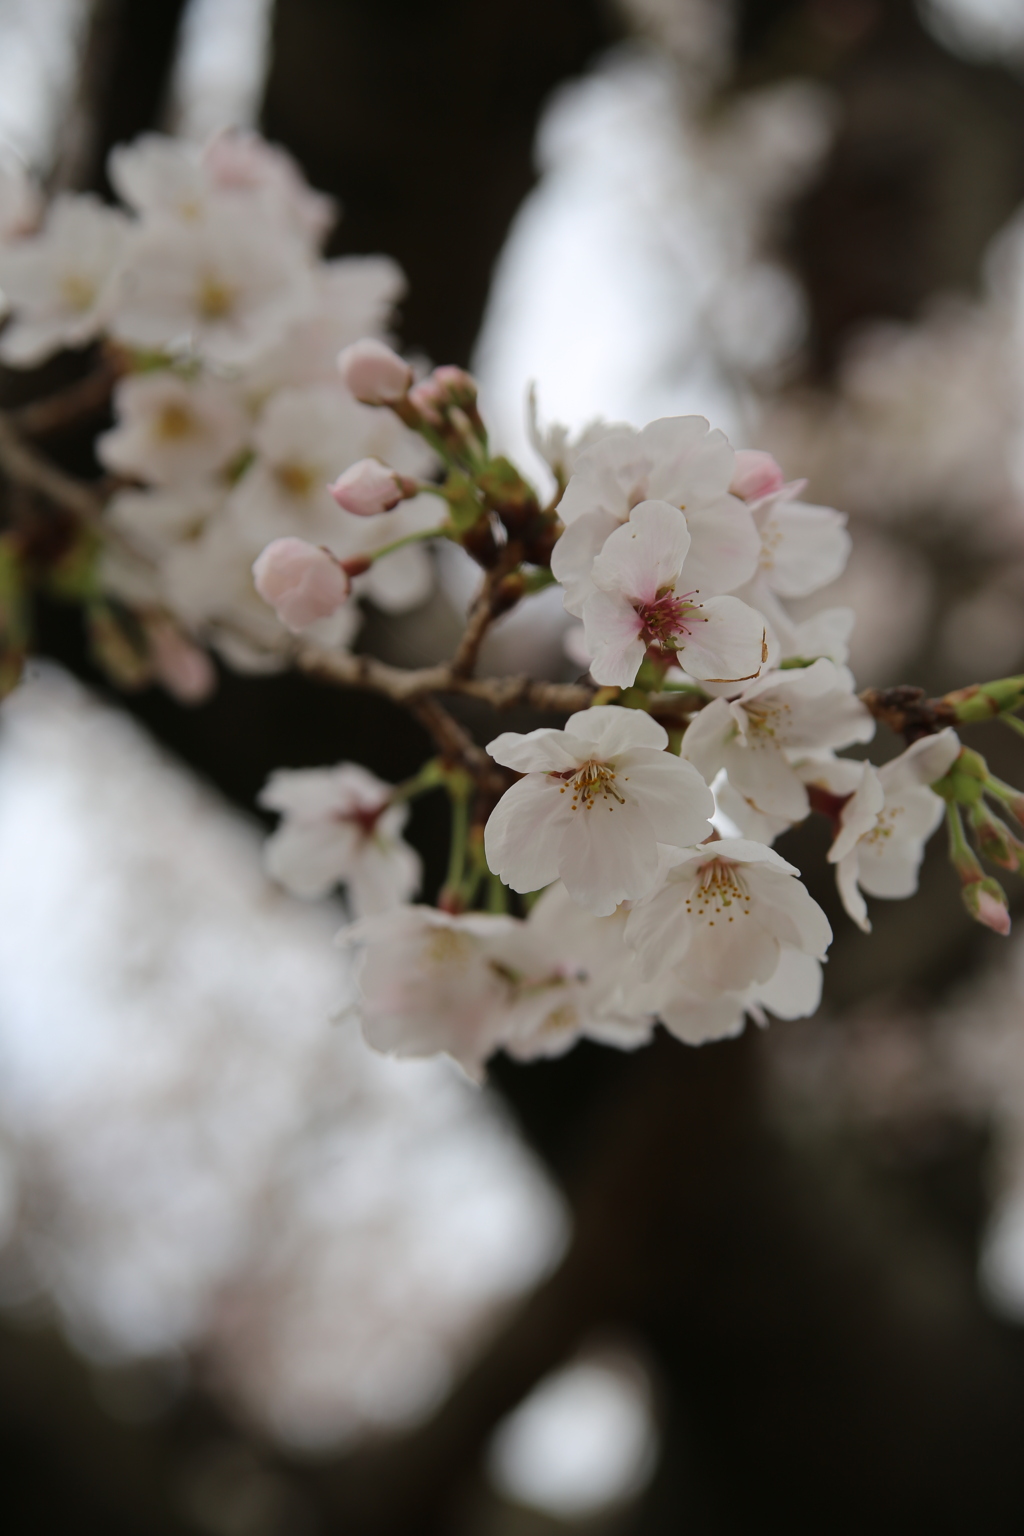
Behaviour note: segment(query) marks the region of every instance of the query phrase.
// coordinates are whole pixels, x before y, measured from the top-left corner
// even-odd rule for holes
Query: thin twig
[[[57,506],[93,527],[101,521],[104,501],[85,483],[59,469],[22,440],[9,415],[0,412],[0,475],[39,493]]]
[[[369,656],[330,651],[306,644],[299,647],[294,658],[299,669],[333,683],[377,692],[404,706],[429,695],[455,694],[480,700],[499,710],[523,705],[542,712],[568,714],[589,707],[596,689],[589,684],[562,684],[539,681],[523,676],[478,679],[454,676],[450,663],[416,669],[399,669]]]
[[[92,372],[72,385],[9,412],[8,420],[23,436],[41,437],[98,414],[108,403],[113,389],[122,371],[111,362]]]

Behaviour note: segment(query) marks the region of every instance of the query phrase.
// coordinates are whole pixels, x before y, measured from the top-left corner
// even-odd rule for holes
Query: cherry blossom
[[[157,485],[176,486],[205,481],[237,455],[247,439],[248,421],[234,391],[223,381],[210,377],[186,378],[168,369],[124,378],[118,385],[114,398],[117,426],[97,439],[97,452],[102,462],[113,470]]]
[[[566,610],[578,617],[592,588],[592,565],[610,534],[628,519],[633,508],[647,500],[663,501],[685,513],[691,541],[688,579],[704,598],[733,591],[752,578],[757,565],[761,541],[748,508],[729,492],[736,457],[723,433],[710,430],[704,417],[690,416],[659,419],[638,432],[628,428],[612,428],[578,457],[558,510],[566,528],[552,556],[552,571],[564,587]]]
[[[751,989],[765,989],[778,974],[784,953],[793,950],[815,963],[822,960],[833,936],[825,915],[800,882],[799,871],[767,846],[750,840],[725,838],[699,848],[668,852],[663,857],[663,883],[645,900],[636,905],[627,920],[626,940],[635,950],[642,975],[656,984],[666,978],[658,1009],[667,1021],[697,1000],[720,1004],[722,994],[747,994],[739,1008],[755,1000]],[[781,1009],[804,1006],[808,971],[806,963],[798,962],[785,970],[791,984],[771,996]]]
[[[754,812],[788,822],[802,821],[809,811],[807,789],[789,756],[821,752],[871,740],[875,726],[872,716],[852,691],[848,677],[829,660],[821,658],[808,667],[771,672],[752,682],[736,700],[716,699],[699,712],[685,732],[681,751],[710,784],[724,768],[732,788]]]
[[[688,555],[691,545],[685,514],[663,502],[646,500],[632,510],[629,520],[610,534],[593,565],[591,577],[596,589],[584,602],[583,613],[587,644],[592,653],[591,673],[597,682],[626,688],[632,684],[648,650],[677,654],[679,665],[696,679],[747,681],[758,675],[767,654],[764,623],[759,613],[734,597],[722,596],[702,600],[698,591],[690,588]]]
[[[269,544],[254,563],[253,574],[257,592],[274,609],[282,623],[290,630],[299,633],[318,620],[330,617],[347,599],[350,589],[349,579],[338,563],[327,551],[295,538],[282,538]]]
[[[408,818],[408,804],[394,802],[392,787],[359,765],[344,763],[332,769],[279,770],[272,774],[258,800],[262,806],[282,813],[282,823],[265,844],[265,862],[269,873],[294,894],[311,899],[326,896],[337,884],[345,884],[354,915],[361,917],[388,911],[409,901],[421,882],[422,870],[418,854],[400,837]]]
[[[620,908],[608,916],[595,916],[574,902],[560,881],[539,896],[525,921],[492,941],[491,952],[512,983],[500,1031],[501,1047],[516,1059],[527,1060],[564,1054],[581,1036],[631,1050],[650,1039],[654,1013],[635,1001],[634,958],[625,943],[626,908]]]
[[[88,195],[58,194],[51,202],[42,231],[0,249],[0,283],[14,316],[0,338],[0,361],[20,367],[37,364],[61,347],[77,347],[94,338],[107,324],[125,258],[131,245],[131,226],[125,216]]]
[[[119,290],[111,328],[117,338],[140,349],[188,349],[213,365],[230,367],[250,362],[280,339],[307,300],[310,277],[305,254],[292,236],[272,226],[255,232],[247,211],[221,206],[194,224],[155,220],[143,228],[132,249]]]
[[[213,186],[225,192],[250,194],[286,227],[299,230],[314,246],[318,246],[336,221],[338,209],[334,199],[310,188],[294,159],[281,146],[270,143],[257,133],[232,127],[216,135],[204,148],[201,159],[202,167]]]
[[[837,886],[847,913],[867,933],[871,928],[862,889],[872,896],[889,899],[906,898],[916,891],[925,845],[943,819],[944,801],[928,787],[947,773],[961,750],[959,740],[952,727],[919,740],[881,768],[839,760],[804,767],[805,781],[844,801],[838,813],[837,833],[828,857],[836,867]]]
[[[658,843],[685,847],[708,835],[714,799],[696,769],[665,751],[668,733],[646,713],[617,706],[598,706],[572,715],[563,730],[543,728],[524,734],[505,732],[486,748],[496,761],[525,775],[502,798],[485,825],[485,850],[489,866],[512,889],[524,892],[540,889],[560,877],[573,900],[597,915],[610,915],[620,902],[647,895],[658,876]]]
[[[756,501],[779,492],[784,486],[784,474],[772,454],[759,450],[742,449],[736,451],[733,476],[729,489],[734,495],[747,502]]]
[[[339,943],[358,952],[357,975],[362,994],[359,1009],[365,1038],[374,1049],[398,1056],[423,1056],[445,1051],[473,1078],[481,1078],[484,1063],[499,1044],[511,983],[491,954],[495,942],[515,932],[516,919],[477,912],[455,916],[428,906],[408,906],[361,920],[340,934]]]

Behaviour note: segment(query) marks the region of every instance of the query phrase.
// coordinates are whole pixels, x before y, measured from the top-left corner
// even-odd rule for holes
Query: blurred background
[[[499,1058],[482,1092],[439,1062],[393,1064],[361,1045],[345,958],[330,943],[345,914],[283,897],[261,875],[254,798],[270,769],[354,760],[397,779],[429,754],[418,727],[381,701],[295,679],[224,676],[216,699],[189,712],[153,692],[115,698],[92,668],[76,615],[55,605],[42,615],[40,657],[0,718],[0,1505],[8,1530],[107,1536],[499,1536],[1019,1531],[1024,1503],[1024,949],[969,925],[939,849],[913,902],[875,905],[870,939],[841,917],[824,861],[825,828],[799,829],[783,842],[837,929],[819,1017],[696,1051],[663,1039],[632,1056],[581,1044],[563,1060],[521,1067]],[[858,610],[852,662],[862,685],[916,682],[935,692],[1024,668],[1024,6],[1020,0],[67,0],[0,0],[0,140],[53,186],[102,191],[108,148],[153,127],[199,139],[227,124],[258,125],[344,206],[331,254],[389,252],[408,273],[401,342],[429,359],[473,366],[496,438],[540,477],[524,428],[524,394],[536,379],[542,416],[571,424],[699,411],[852,516],[855,555],[827,600]],[[463,579],[456,568],[420,613],[367,625],[361,643],[394,660],[423,659],[449,644]],[[563,667],[559,608],[538,600],[490,640],[489,668]],[[970,736],[1003,778],[1024,784],[1024,742],[991,726]],[[436,887],[445,830],[426,807],[412,826]],[[44,390],[56,365],[0,380],[6,404]],[[69,467],[89,471],[89,444],[69,433],[49,446]]]

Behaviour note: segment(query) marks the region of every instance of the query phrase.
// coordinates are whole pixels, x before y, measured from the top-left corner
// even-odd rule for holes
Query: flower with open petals
[[[455,916],[429,906],[405,906],[361,920],[338,936],[340,945],[358,951],[356,974],[361,993],[359,1008],[365,1039],[376,1050],[401,1057],[429,1056],[443,1051],[458,1061],[472,1078],[482,1077],[483,1064],[500,1043],[510,983],[492,954],[494,944],[516,930],[515,918],[475,912]]]
[[[168,369],[126,377],[118,384],[114,397],[117,425],[98,439],[97,452],[102,462],[113,470],[156,485],[179,486],[202,482],[217,472],[243,447],[248,429],[247,418],[229,384],[210,377],[186,378]]]
[[[872,739],[876,723],[853,691],[848,675],[824,658],[807,667],[767,673],[748,686],[735,700],[716,699],[697,714],[684,735],[681,752],[710,783],[724,767],[732,790],[758,815],[778,819],[781,824],[802,821],[809,811],[808,791],[791,758],[835,749]]]
[[[282,813],[283,821],[264,846],[267,871],[294,894],[311,899],[326,896],[337,884],[345,884],[352,908],[357,918],[391,910],[410,900],[420,882],[422,870],[418,855],[400,836],[408,818],[408,804],[392,802],[392,787],[359,765],[346,762],[330,769],[279,770],[272,774],[259,798],[261,805]]]
[[[848,915],[867,933],[871,928],[862,890],[875,897],[900,900],[915,893],[926,844],[942,820],[944,803],[929,787],[948,772],[961,748],[956,732],[950,727],[935,735],[919,739],[897,757],[876,770],[870,763],[855,763],[842,759],[804,766],[805,781],[835,797],[838,808],[836,836],[827,858],[835,865],[838,890]]]
[[[737,598],[726,596],[704,598],[690,585],[688,559],[691,541],[684,514],[665,502],[647,501],[634,508],[628,521],[610,534],[592,568],[593,591],[583,605],[587,648],[592,652],[591,674],[599,684],[630,687],[648,650],[676,655],[680,666],[696,679],[745,682],[758,675],[767,654],[762,616]]]
[[[714,1002],[723,993],[741,994],[766,987],[775,978],[785,951],[794,949],[811,961],[821,962],[833,935],[824,913],[800,882],[798,870],[765,845],[742,839],[721,839],[701,847],[663,855],[664,880],[651,896],[633,909],[626,925],[626,941],[635,949],[642,974],[654,982],[667,977],[665,1009],[675,987],[681,983],[686,995]]]
[[[667,732],[646,713],[617,706],[597,706],[572,715],[563,730],[543,728],[524,734],[505,732],[486,748],[496,761],[525,775],[502,798],[485,825],[485,850],[489,866],[512,890],[535,891],[560,878],[573,899],[599,916],[612,913],[621,901],[640,898],[651,890],[658,876],[658,844],[686,847],[708,835],[714,797],[693,766],[666,752]]]
[[[593,587],[592,566],[610,534],[628,519],[633,508],[648,500],[663,501],[685,513],[691,539],[688,580],[705,598],[733,591],[752,578],[757,565],[760,541],[748,507],[729,491],[736,457],[725,436],[697,415],[659,419],[638,432],[622,427],[612,428],[575,460],[573,472],[557,510],[566,527],[552,556],[552,572],[565,589],[565,608],[578,617]]]
[[[59,194],[52,200],[42,231],[0,250],[0,284],[14,317],[0,339],[0,360],[14,366],[33,366],[61,348],[79,346],[95,337],[108,321],[122,267],[132,239],[131,225],[123,213],[105,206],[90,195]]]

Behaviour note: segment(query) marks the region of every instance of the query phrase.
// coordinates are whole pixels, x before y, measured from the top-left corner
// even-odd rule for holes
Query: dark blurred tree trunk
[[[93,0],[85,37],[76,95],[59,148],[54,180],[58,187],[111,192],[106,177],[106,160],[110,149],[160,125],[165,108],[177,50],[180,25],[188,0]]]
[[[297,156],[314,185],[335,194],[345,207],[335,252],[387,252],[401,263],[410,281],[403,336],[409,346],[424,349],[435,362],[467,363],[485,305],[493,265],[516,210],[535,177],[533,143],[540,107],[559,82],[578,72],[618,33],[610,6],[599,0],[287,0],[278,0],[262,127]]]

